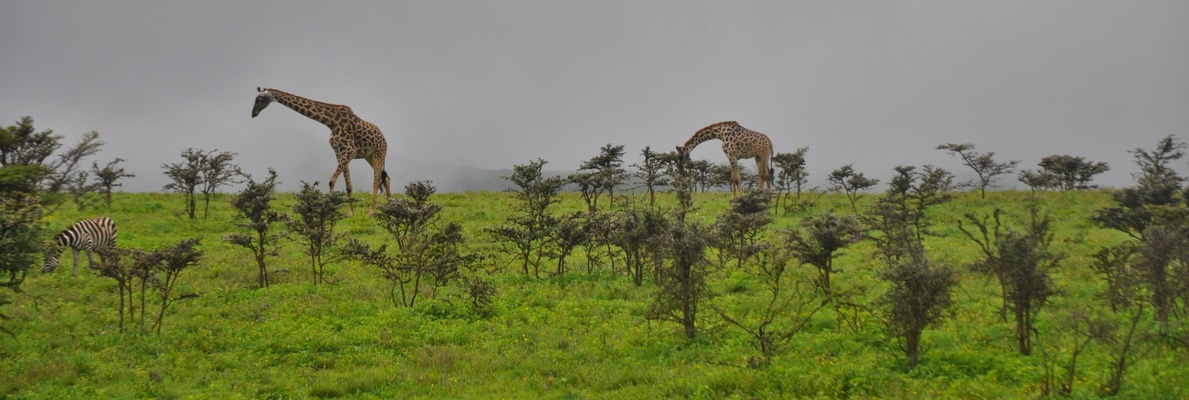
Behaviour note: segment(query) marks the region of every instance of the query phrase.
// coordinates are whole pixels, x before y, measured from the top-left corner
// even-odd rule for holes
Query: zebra
[[[92,257],[93,251],[115,247],[117,234],[115,223],[109,218],[104,216],[78,222],[56,234],[50,247],[46,252],[43,273],[53,272],[59,264],[58,256],[67,246],[73,250],[74,264],[72,276],[77,275],[77,270],[80,250],[86,250],[89,263],[92,268],[96,265]]]

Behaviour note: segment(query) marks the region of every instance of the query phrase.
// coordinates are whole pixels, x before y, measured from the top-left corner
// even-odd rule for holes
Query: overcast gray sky
[[[934,148],[941,143],[968,143],[1031,169],[1046,154],[1072,154],[1110,163],[1113,170],[1097,179],[1102,185],[1127,186],[1135,169],[1127,149],[1149,148],[1169,133],[1189,140],[1189,1],[605,1],[201,1],[0,1],[0,123],[8,126],[24,115],[74,142],[84,133],[96,129],[107,144],[98,161],[123,157],[133,177],[124,189],[157,192],[166,181],[160,165],[178,161],[185,147],[233,151],[240,166],[257,176],[274,166],[290,190],[301,180],[327,182],[335,164],[326,127],[277,105],[252,118],[249,113],[258,86],[272,87],[317,100],[350,105],[359,116],[380,126],[389,141],[388,164],[396,184],[418,179],[450,180],[432,166],[502,169],[543,157],[554,170],[574,169],[606,144],[625,145],[631,165],[645,146],[669,151],[703,126],[728,119],[769,135],[780,153],[807,146],[811,179],[819,184],[831,170],[852,162],[858,171],[886,182],[894,166],[931,164],[964,174],[959,160]],[[726,161],[716,141],[697,148],[694,157]],[[370,170],[363,161],[354,161],[356,190],[365,182]]]

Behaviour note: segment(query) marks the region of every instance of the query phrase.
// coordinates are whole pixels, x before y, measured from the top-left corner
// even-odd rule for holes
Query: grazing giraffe
[[[699,130],[681,146],[676,147],[679,156],[686,157],[695,147],[703,142],[714,139],[722,140],[722,148],[728,158],[731,169],[731,189],[732,197],[742,193],[740,167],[737,162],[739,159],[756,158],[759,181],[758,188],[762,190],[767,182],[767,189],[771,189],[773,179],[770,161],[773,151],[773,146],[771,140],[763,134],[745,128],[734,121],[724,121],[707,126]]]
[[[328,126],[331,130],[330,144],[336,155],[338,165],[329,182],[329,190],[332,191],[340,172],[344,177],[348,199],[351,195],[352,187],[348,164],[352,159],[363,159],[374,169],[373,196],[369,215],[374,214],[377,196],[382,184],[387,197],[391,199],[390,181],[385,168],[387,142],[377,126],[356,116],[348,106],[319,102],[271,88],[258,88],[258,92],[252,112],[253,119],[273,101],[280,103],[303,115]],[[354,202],[349,202],[350,216],[354,216]]]

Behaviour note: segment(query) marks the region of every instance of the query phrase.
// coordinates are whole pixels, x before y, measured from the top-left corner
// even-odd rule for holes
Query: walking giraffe
[[[331,129],[330,144],[336,155],[338,165],[329,182],[329,189],[332,193],[339,174],[343,174],[348,198],[352,195],[352,186],[348,165],[352,159],[363,159],[374,169],[373,196],[369,215],[374,214],[377,197],[382,184],[387,197],[391,198],[390,180],[385,169],[386,151],[386,140],[377,126],[356,116],[349,106],[319,102],[271,88],[258,88],[258,92],[252,112],[253,119],[273,101],[280,103],[307,117],[326,125]],[[354,202],[349,202],[349,215],[354,216]]]
[[[709,125],[699,130],[681,146],[676,147],[679,156],[686,157],[695,147],[703,142],[714,139],[722,140],[722,148],[728,158],[731,169],[731,189],[732,197],[742,193],[741,182],[741,172],[738,159],[756,158],[758,177],[758,188],[762,190],[767,182],[767,189],[771,189],[773,178],[770,166],[770,160],[773,153],[773,146],[771,140],[763,134],[745,128],[734,121],[725,121]]]

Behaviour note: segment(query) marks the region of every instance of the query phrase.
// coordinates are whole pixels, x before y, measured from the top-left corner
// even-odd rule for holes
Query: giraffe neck
[[[345,124],[355,117],[349,106],[333,104],[313,100],[274,89],[268,89],[274,100],[279,103],[309,118],[328,126],[333,130],[337,127]]]
[[[715,139],[721,140],[723,134],[731,127],[729,126],[737,123],[730,121],[727,122],[718,123],[705,127],[698,131],[689,139],[685,143],[683,147],[687,152],[692,151],[695,147],[704,142]]]

